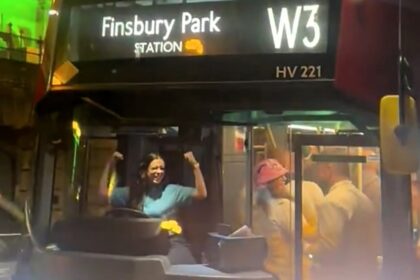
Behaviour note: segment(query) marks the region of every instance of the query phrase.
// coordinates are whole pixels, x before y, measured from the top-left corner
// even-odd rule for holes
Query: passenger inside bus
[[[324,195],[319,185],[314,182],[306,180],[302,180],[302,210],[306,220],[312,226],[316,227],[317,223],[317,208],[324,200]],[[279,161],[286,169],[290,170],[291,178],[290,182],[285,186],[294,198],[295,191],[294,168],[293,164],[294,160],[293,155],[289,149],[281,149],[277,149],[275,153],[276,157]],[[307,167],[304,163],[303,170],[304,175]]]
[[[330,280],[337,279],[360,279],[365,280],[377,279],[377,257],[379,252],[377,219],[372,202],[353,183],[350,179],[349,166],[347,162],[316,162],[316,174],[319,184],[325,186],[328,190],[324,203],[320,205],[318,215],[319,240],[307,248],[306,253],[315,256],[318,267],[313,273],[314,279]],[[342,155],[344,153],[334,148],[324,150],[319,154],[326,156]]]
[[[201,200],[206,198],[207,194],[206,185],[199,164],[191,151],[184,154],[185,160],[191,165],[195,179],[195,188],[186,187],[169,183],[166,176],[165,169],[165,162],[160,155],[152,153],[148,154],[140,163],[138,170],[138,178],[136,183],[130,186],[124,187],[117,187],[110,191],[108,189],[108,179],[115,170],[116,161],[124,159],[122,154],[115,152],[104,168],[100,184],[100,196],[110,203],[113,207],[120,208],[132,208],[138,210],[146,215],[150,217],[166,219],[177,219],[177,213],[179,208],[187,204],[193,199]],[[196,263],[188,247],[186,240],[180,235],[175,235],[170,238],[171,246],[168,257],[172,264],[189,264]]]
[[[294,211],[294,200],[289,188],[287,188],[289,171],[285,168],[275,159],[267,159],[260,162],[256,168],[256,184],[257,188],[256,199],[256,208],[254,212],[254,229],[255,233],[265,235],[268,247],[268,254],[265,263],[265,269],[274,275],[279,279],[286,280],[293,279],[293,253],[294,227],[293,217]],[[302,219],[303,225],[303,238],[306,240],[314,239],[317,231],[316,226],[309,224],[303,215]],[[309,260],[303,256],[303,279],[309,279]]]

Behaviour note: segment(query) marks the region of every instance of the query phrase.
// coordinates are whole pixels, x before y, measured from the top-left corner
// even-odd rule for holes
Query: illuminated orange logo
[[[204,51],[204,47],[202,41],[199,39],[189,39],[184,42],[184,52],[191,54],[198,55],[203,55]]]

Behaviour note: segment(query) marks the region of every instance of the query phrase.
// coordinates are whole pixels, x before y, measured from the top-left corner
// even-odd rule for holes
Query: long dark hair
[[[155,153],[149,153],[141,160],[136,170],[136,174],[134,182],[129,184],[130,186],[128,206],[131,208],[138,209],[138,205],[143,199],[144,195],[150,191],[150,187],[148,183],[147,175],[147,171],[150,164],[153,160],[160,159],[164,160],[159,154]],[[166,171],[165,176],[160,184],[166,185]]]

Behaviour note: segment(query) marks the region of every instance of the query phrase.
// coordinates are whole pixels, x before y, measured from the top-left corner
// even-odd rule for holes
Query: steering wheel
[[[129,208],[115,208],[106,212],[105,215],[107,217],[120,217],[139,218],[150,218],[149,216],[142,212],[141,211]]]

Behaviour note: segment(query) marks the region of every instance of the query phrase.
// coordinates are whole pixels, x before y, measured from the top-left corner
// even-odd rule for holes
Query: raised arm
[[[108,191],[109,180],[111,176],[115,171],[116,166],[116,162],[119,160],[123,160],[123,156],[122,154],[118,152],[114,152],[112,156],[107,162],[102,173],[99,185],[99,193],[98,193],[101,203],[106,204],[109,202],[109,195]]]
[[[186,159],[193,169],[193,171],[195,179],[195,190],[193,194],[193,198],[200,200],[205,199],[207,196],[207,191],[205,182],[199,164],[195,158],[192,152],[188,152],[184,154],[185,159]]]

